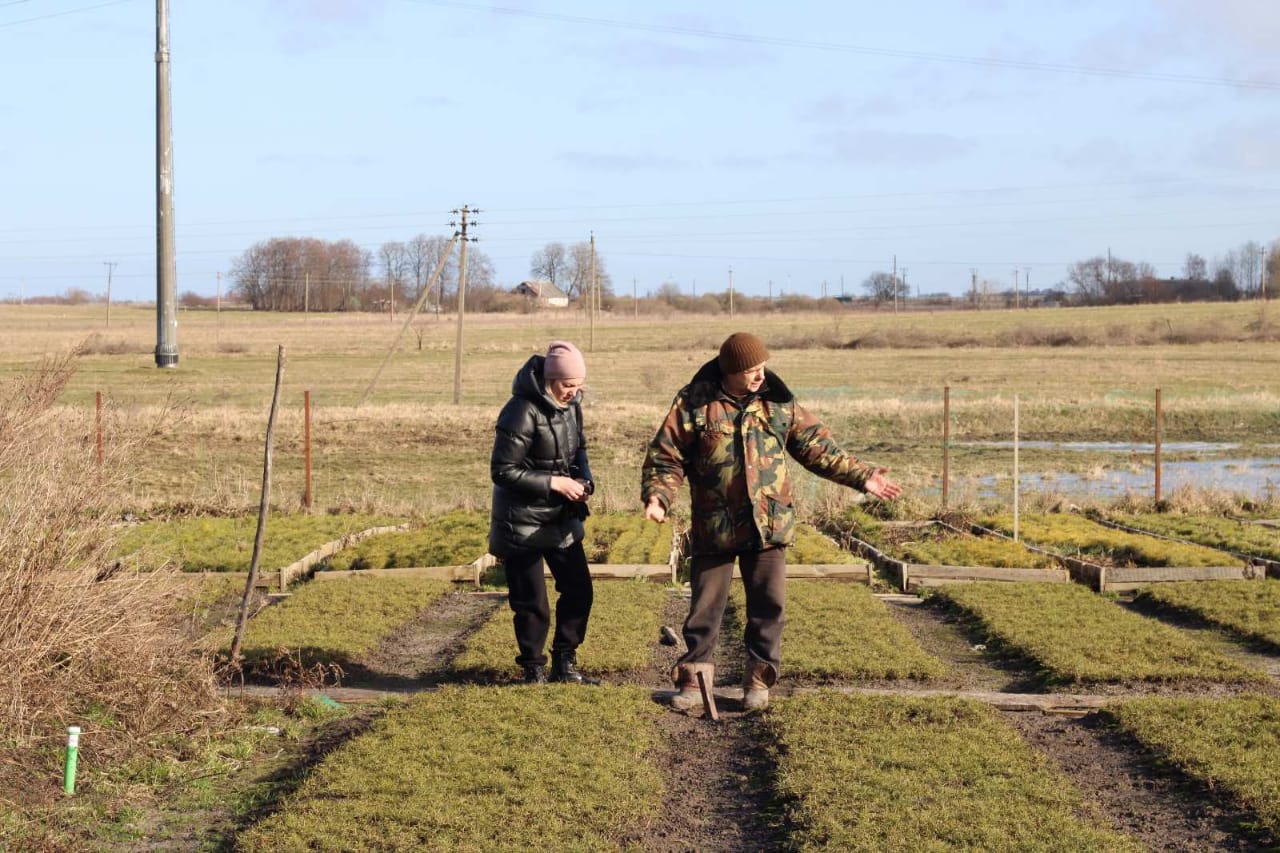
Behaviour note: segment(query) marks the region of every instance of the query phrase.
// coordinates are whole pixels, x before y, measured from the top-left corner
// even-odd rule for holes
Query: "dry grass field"
[[[1280,330],[1257,303],[1229,304],[945,312],[855,312],[836,307],[831,313],[727,316],[604,316],[592,325],[580,311],[468,317],[464,338],[461,406],[453,404],[455,318],[416,318],[365,404],[359,404],[403,323],[403,315],[319,315],[181,311],[178,332],[180,368],[163,372],[154,367],[155,309],[114,305],[108,330],[104,306],[0,306],[0,377],[26,370],[42,356],[81,347],[78,371],[59,403],[83,416],[100,390],[106,403],[106,440],[152,433],[151,448],[130,478],[127,502],[141,509],[178,504],[253,507],[260,485],[263,438],[279,345],[287,358],[275,457],[274,503],[284,510],[298,507],[303,488],[303,395],[312,398],[313,484],[316,506],[411,512],[486,505],[492,423],[520,363],[555,337],[577,341],[589,358],[587,421],[601,501],[609,510],[634,508],[641,452],[675,393],[732,330],[752,329],[770,343],[773,367],[855,455],[890,466],[919,502],[935,502],[942,459],[942,387],[951,387],[952,495],[964,500],[984,476],[1007,490],[1012,462],[1009,448],[980,445],[1012,439],[1014,394],[1018,396],[1023,441],[1151,442],[1155,387],[1163,388],[1166,442],[1228,442],[1243,445],[1236,453],[1274,456],[1280,421]],[[1021,454],[1022,469],[1097,475],[1114,466],[1136,468],[1142,459],[1028,447]],[[831,490],[805,474],[802,500],[831,500]]]

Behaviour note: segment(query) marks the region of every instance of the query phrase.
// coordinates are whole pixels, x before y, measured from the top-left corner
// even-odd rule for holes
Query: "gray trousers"
[[[780,648],[784,621],[786,550],[782,547],[762,551],[696,556],[692,557],[691,578],[692,601],[683,629],[687,651],[678,663],[704,663],[712,661],[718,641],[723,614],[727,604],[735,559],[738,561],[745,589],[747,605],[745,632],[746,650],[751,657],[771,665],[777,673],[780,663]]]

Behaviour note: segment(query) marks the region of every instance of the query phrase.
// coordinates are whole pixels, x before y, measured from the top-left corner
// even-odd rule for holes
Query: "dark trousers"
[[[550,611],[543,569],[544,560],[555,581],[555,589],[559,596],[556,606],[555,631],[551,648],[553,652],[574,651],[584,640],[593,599],[593,589],[583,545],[579,542],[569,547],[541,552],[519,552],[506,556],[504,560],[515,633],[519,654],[515,661],[520,665],[547,665],[544,649],[550,623]]]
[[[680,659],[681,664],[711,662],[717,645],[723,614],[727,604],[734,563],[737,558],[743,579],[747,604],[745,635],[746,651],[754,658],[778,668],[784,619],[786,559],[785,548],[775,548],[762,551],[694,556],[691,565],[691,581],[692,597],[689,614],[683,628],[687,651]]]

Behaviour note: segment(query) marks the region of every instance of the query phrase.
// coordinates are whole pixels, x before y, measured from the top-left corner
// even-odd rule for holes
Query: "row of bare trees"
[[[1280,266],[1280,243],[1268,247],[1251,240],[1213,260],[1211,264],[1198,254],[1191,253],[1186,256],[1180,277],[1159,277],[1151,263],[1131,262],[1111,255],[1094,257],[1074,263],[1068,269],[1068,280],[1078,301],[1088,304],[1117,304],[1182,300],[1234,300],[1259,296],[1264,284]]]
[[[391,303],[413,303],[422,293],[452,237],[421,234],[408,241],[383,243],[375,254],[361,248],[350,240],[328,241],[312,238],[273,238],[256,243],[233,261],[231,269],[232,294],[256,310],[303,311],[343,311],[380,309]],[[483,310],[494,287],[494,265],[484,253],[473,248],[468,253],[467,275],[469,299],[474,298],[476,310]],[[428,308],[449,309],[456,300],[460,253],[454,251],[427,300]]]

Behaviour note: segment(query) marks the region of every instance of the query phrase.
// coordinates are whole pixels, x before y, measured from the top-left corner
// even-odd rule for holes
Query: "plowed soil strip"
[[[672,711],[657,722],[668,748],[659,760],[667,794],[663,812],[639,845],[644,851],[748,851],[784,849],[786,833],[773,803],[772,768],[756,718],[742,715],[731,700],[720,705],[721,719],[717,722]]]
[[[1258,839],[1244,836],[1237,827],[1252,817],[1217,800],[1203,786],[1177,773],[1156,768],[1142,748],[1108,726],[1098,714],[1076,719],[1036,713],[1011,713],[1003,716],[1027,742],[1049,758],[1096,805],[1116,829],[1134,837],[1153,850],[1262,850]]]

